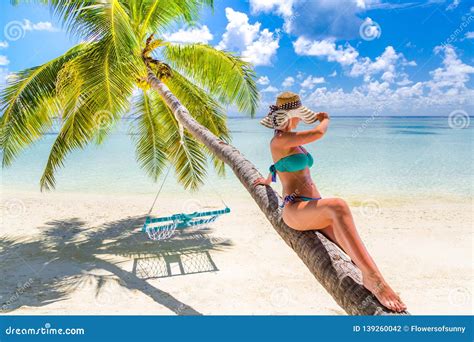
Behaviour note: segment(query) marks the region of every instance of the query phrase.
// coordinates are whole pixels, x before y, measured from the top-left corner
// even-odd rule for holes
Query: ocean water
[[[327,134],[323,139],[306,146],[316,159],[311,172],[323,196],[340,196],[352,198],[387,198],[403,200],[409,198],[457,198],[464,200],[472,199],[474,166],[473,157],[473,133],[474,119],[470,125],[465,122],[462,129],[456,127],[445,117],[333,117]],[[89,147],[84,150],[75,152],[67,158],[65,167],[57,172],[57,192],[141,194],[154,194],[160,185],[152,182],[137,165],[131,136],[127,134],[130,121],[123,121],[102,145]],[[39,191],[39,180],[48,156],[49,149],[56,136],[53,132],[23,152],[11,167],[2,170],[2,188],[11,191]],[[233,144],[266,175],[268,166],[272,163],[268,145],[273,133],[259,124],[257,119],[233,118],[228,120]],[[218,193],[224,197],[243,193],[243,189],[229,168],[225,178],[217,177],[210,166],[204,191],[219,189]],[[186,193],[175,181],[172,172],[163,189],[163,193]],[[280,190],[278,182],[274,187]]]

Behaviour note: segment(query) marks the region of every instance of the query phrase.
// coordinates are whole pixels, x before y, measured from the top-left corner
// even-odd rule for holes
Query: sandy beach
[[[149,241],[140,229],[151,199],[150,195],[103,195],[62,193],[2,192],[2,229],[0,237],[0,265],[1,271],[0,302],[3,314],[141,314],[268,315],[343,315],[343,311],[310,273],[296,255],[279,237],[248,195],[243,190],[235,196],[225,196],[232,213],[223,216],[209,227],[189,229],[164,242]],[[350,202],[361,235],[385,276],[407,303],[409,311],[414,314],[473,314],[473,253],[472,205],[467,201],[425,201],[415,199],[401,202],[380,201],[377,209],[368,211],[354,202]],[[172,211],[183,206],[177,197],[165,193],[160,202],[160,211]]]

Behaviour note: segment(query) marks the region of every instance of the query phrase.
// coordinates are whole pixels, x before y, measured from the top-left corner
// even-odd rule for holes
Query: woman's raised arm
[[[322,138],[326,132],[328,128],[329,122],[329,115],[323,112],[318,114],[318,119],[320,122],[317,126],[312,129],[304,131],[298,132],[283,132],[279,134],[272,140],[272,144],[283,147],[292,147],[307,144]]]

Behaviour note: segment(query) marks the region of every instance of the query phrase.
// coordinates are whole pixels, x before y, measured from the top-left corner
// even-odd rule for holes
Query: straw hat
[[[276,104],[270,106],[270,111],[267,116],[260,121],[261,124],[268,128],[277,129],[283,128],[289,119],[295,117],[302,119],[306,124],[311,124],[317,121],[317,114],[306,107],[302,105],[299,95],[291,92],[284,92],[277,96]]]

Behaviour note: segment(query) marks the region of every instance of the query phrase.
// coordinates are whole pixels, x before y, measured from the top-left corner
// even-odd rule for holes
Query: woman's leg
[[[334,198],[330,199],[322,199],[317,201],[293,203],[284,208],[284,219],[287,224],[297,230],[308,230],[321,229],[330,239],[341,247],[350,257],[353,261],[362,271],[364,286],[372,292],[379,300],[383,305],[395,311],[404,311],[406,307],[399,297],[389,286],[383,278],[374,261],[368,252],[359,235],[355,226],[349,207],[346,202],[341,199]]]

